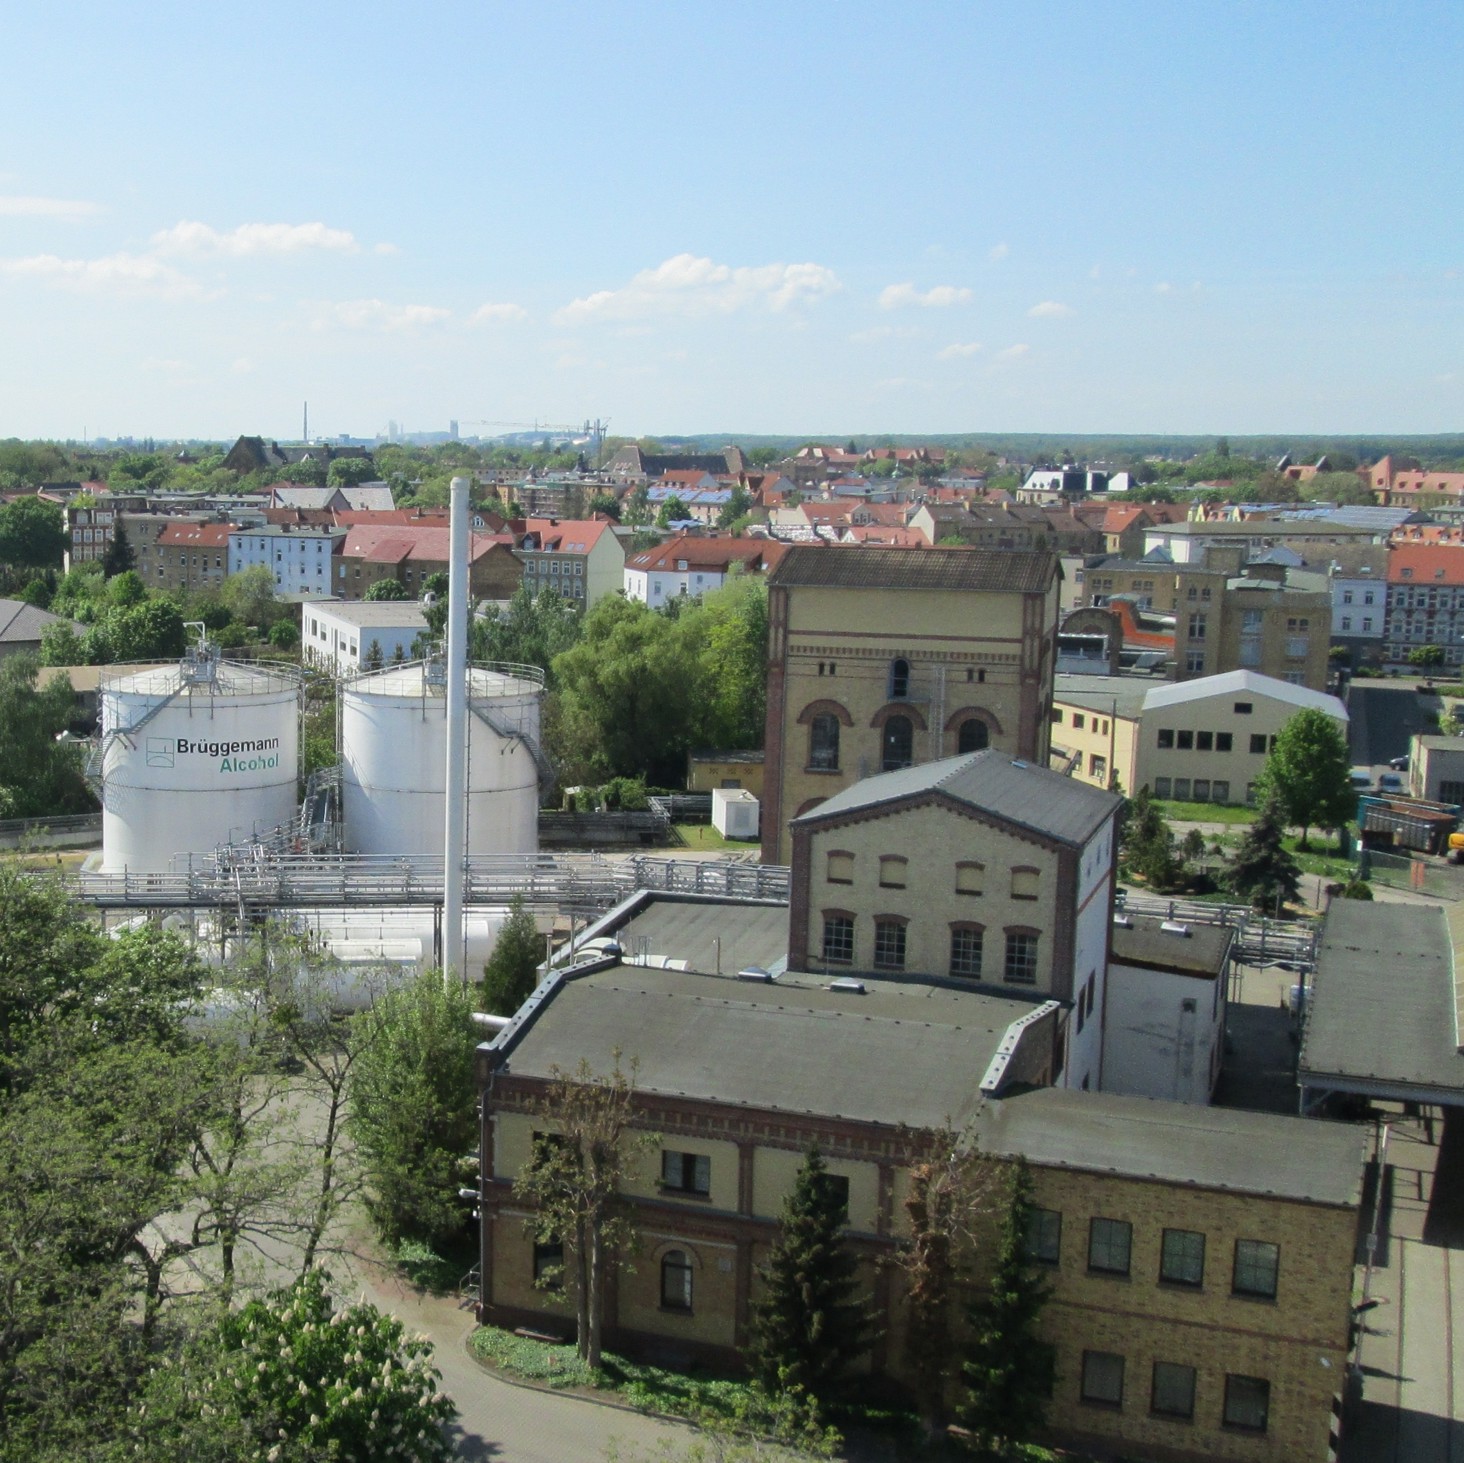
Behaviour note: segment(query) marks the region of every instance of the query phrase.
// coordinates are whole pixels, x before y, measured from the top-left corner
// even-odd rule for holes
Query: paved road
[[[1348,688],[1346,704],[1349,712],[1349,754],[1353,765],[1371,767],[1385,766],[1391,759],[1408,754],[1411,735],[1438,732],[1437,716],[1442,704],[1437,696],[1418,694],[1412,680],[1392,682],[1353,682]]]

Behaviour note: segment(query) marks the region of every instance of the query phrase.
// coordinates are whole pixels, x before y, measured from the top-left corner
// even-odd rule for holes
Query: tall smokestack
[[[454,476],[450,489],[450,549],[446,657],[446,758],[443,932],[443,963],[445,979],[454,972],[466,983],[463,900],[466,852],[468,516],[469,480]]]

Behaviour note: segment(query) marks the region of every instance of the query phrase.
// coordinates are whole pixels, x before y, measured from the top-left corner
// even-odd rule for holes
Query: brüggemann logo
[[[173,766],[175,757],[192,756],[220,759],[217,771],[221,774],[251,772],[279,767],[279,737],[225,741],[196,740],[181,738],[149,738],[147,761],[150,766]]]

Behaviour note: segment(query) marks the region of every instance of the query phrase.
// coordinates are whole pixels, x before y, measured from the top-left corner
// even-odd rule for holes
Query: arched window
[[[958,733],[957,754],[965,754],[988,748],[990,739],[988,726],[978,718],[972,717],[961,723]]]
[[[909,717],[902,715],[892,715],[884,723],[882,744],[882,771],[897,770],[911,765],[913,761],[913,726]]]
[[[693,1270],[688,1256],[683,1250],[673,1249],[664,1254],[661,1263],[661,1304],[664,1309],[687,1311],[692,1310],[693,1290]]]
[[[906,658],[896,658],[891,663],[889,677],[889,700],[903,700],[908,698],[910,686],[910,664]]]
[[[838,719],[829,713],[814,716],[810,724],[808,765],[811,770],[839,770],[839,757],[840,725]]]

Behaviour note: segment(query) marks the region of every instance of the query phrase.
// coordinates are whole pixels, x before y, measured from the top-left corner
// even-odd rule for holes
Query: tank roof
[[[192,684],[201,690],[224,696],[248,696],[295,692],[299,685],[298,676],[288,667],[265,667],[221,660],[215,663],[212,677],[207,680],[186,674],[182,663],[133,667],[124,665],[105,668],[100,678],[100,688],[107,693],[154,695],[170,695]]]
[[[345,689],[350,693],[397,697],[444,696],[445,687],[442,681],[427,678],[427,663],[419,661],[389,666],[360,674],[346,683]],[[468,672],[469,695],[475,697],[535,696],[543,690],[542,672],[535,666],[471,665]]]

